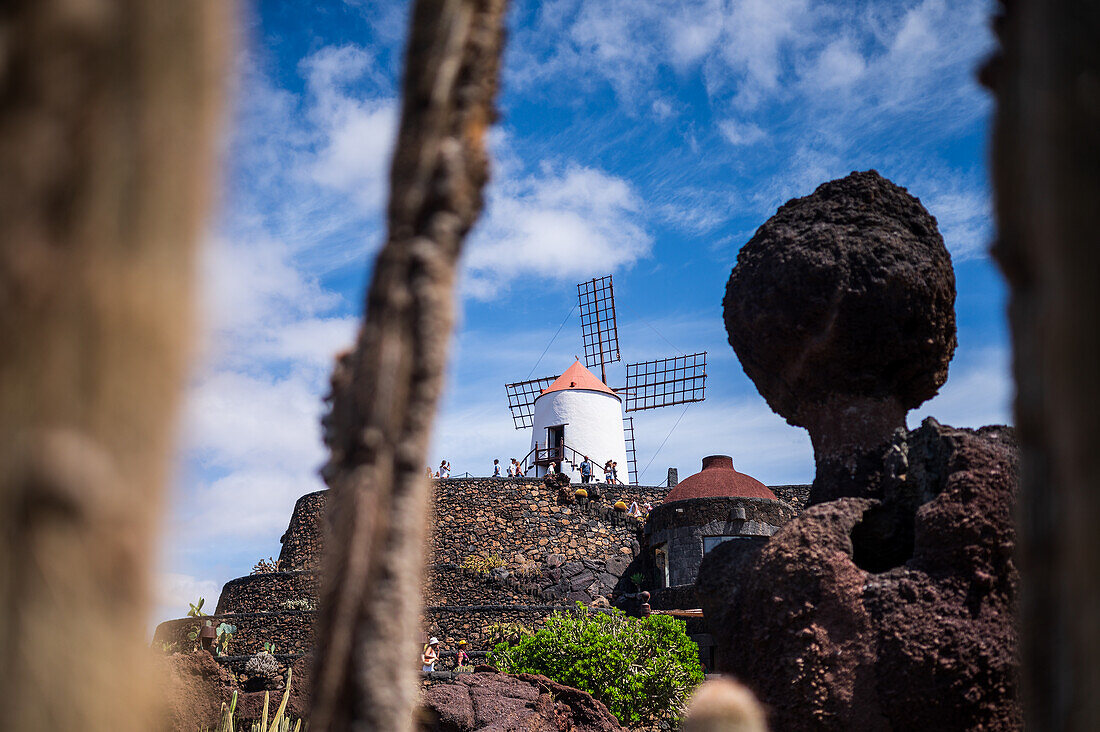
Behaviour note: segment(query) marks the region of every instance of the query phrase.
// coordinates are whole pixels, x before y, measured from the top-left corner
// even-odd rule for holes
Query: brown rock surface
[[[202,728],[215,726],[220,718],[222,702],[229,703],[235,683],[233,676],[206,651],[186,653],[175,653],[160,660],[161,668],[160,677],[163,687],[159,697],[164,708],[165,729],[175,732],[193,732]]]
[[[883,500],[844,498],[812,507],[781,529],[759,552],[738,554],[723,544],[708,554],[701,566],[697,588],[711,630],[718,640],[722,668],[744,681],[771,710],[774,730],[858,729],[862,730],[1017,729],[1022,725],[1017,697],[1017,640],[1014,618],[1018,574],[1011,558],[1015,539],[1012,511],[1018,471],[1016,445],[1009,427],[956,430],[928,420],[901,443],[908,456],[908,474],[885,487]]]
[[[862,452],[887,444],[895,430],[904,426],[905,412],[933,396],[944,382],[956,344],[954,276],[950,258],[934,219],[914,196],[871,170],[823,184],[810,196],[789,201],[741,248],[729,280],[723,305],[729,339],[747,374],[775,412],[811,433],[819,467],[812,504],[844,495],[876,497],[877,482],[860,479]],[[845,474],[856,475],[846,482],[837,479]],[[882,463],[876,454],[869,467]]]
[[[480,670],[476,673],[459,675],[454,681],[433,685],[423,691],[420,729],[444,732],[470,732],[477,730],[540,732],[610,732],[624,729],[606,707],[586,692],[559,684],[543,676],[528,674],[510,675]]]

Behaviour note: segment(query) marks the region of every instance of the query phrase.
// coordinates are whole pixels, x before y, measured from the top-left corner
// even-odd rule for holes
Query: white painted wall
[[[618,396],[598,391],[567,389],[540,395],[534,402],[533,428],[530,449],[534,448],[536,441],[543,449],[547,444],[547,427],[564,425],[564,440],[566,445],[589,457],[594,466],[593,475],[595,480],[603,480],[602,466],[608,459],[618,462],[618,478],[624,482],[629,482],[628,467],[625,446],[621,400]],[[561,467],[576,482],[580,481],[579,463],[581,458],[577,458],[577,466],[571,466],[568,462]],[[538,467],[537,478],[544,474],[543,468]]]

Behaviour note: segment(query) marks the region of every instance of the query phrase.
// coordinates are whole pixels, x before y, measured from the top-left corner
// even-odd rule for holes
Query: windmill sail
[[[508,401],[515,427],[518,430],[530,428],[533,424],[534,402],[544,389],[548,387],[561,376],[559,375],[506,384],[506,390],[508,397]]]
[[[621,361],[620,355],[612,276],[608,275],[578,284],[578,290],[582,335],[586,366],[590,367],[601,366],[601,379],[606,383],[605,364]]]
[[[623,421],[624,431],[624,437],[626,445],[628,474],[630,484],[637,485],[639,481],[639,477],[637,473],[637,464],[633,417],[624,417]]]
[[[630,364],[626,365],[625,410],[629,412],[702,401],[705,397],[706,365],[706,351],[687,355]]]

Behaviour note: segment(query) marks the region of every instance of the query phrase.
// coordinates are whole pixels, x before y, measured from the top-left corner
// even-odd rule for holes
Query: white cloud
[[[766,139],[767,133],[756,124],[749,122],[743,122],[732,119],[727,119],[718,123],[719,130],[728,142],[735,146],[750,145]]]
[[[292,248],[286,243],[261,236],[255,238],[216,236],[211,238],[201,252],[201,270],[203,315],[206,325],[215,333],[266,337],[264,330],[284,323],[295,316],[327,311],[341,304],[342,300],[338,295],[321,287],[316,277],[305,273]]]
[[[163,620],[185,616],[191,603],[197,603],[201,597],[204,601],[201,611],[213,615],[222,585],[215,580],[199,578],[191,575],[169,572],[160,572],[155,575],[153,613],[152,617],[154,625]]]
[[[468,295],[487,297],[513,282],[547,278],[558,280],[610,271],[629,266],[649,253],[653,240],[639,222],[643,219],[640,199],[627,181],[595,169],[572,165],[559,172],[546,167],[538,174],[502,182],[490,190],[487,214],[472,238],[464,263],[467,281],[464,286]]]
[[[988,347],[968,351],[961,349],[953,364],[947,381],[936,397],[909,413],[908,424],[913,428],[927,416],[932,416],[942,423],[950,426],[975,428],[991,424],[1011,424],[1014,387],[1010,366],[1010,354],[1004,347]]]
[[[672,103],[665,99],[657,99],[652,104],[651,108],[654,115],[661,120],[665,120],[673,116],[674,110]]]
[[[854,46],[851,38],[843,37],[833,41],[822,50],[813,65],[802,72],[802,80],[807,88],[807,93],[814,94],[824,91],[834,92],[838,90],[846,89],[860,80],[866,74],[867,62]]]
[[[684,71],[712,51],[722,34],[724,22],[724,12],[723,3],[719,0],[706,0],[702,3],[681,5],[679,12],[673,11],[668,14],[666,22],[658,26],[666,29],[669,57],[673,66],[679,70]]]
[[[313,102],[310,115],[317,127],[322,141],[311,171],[313,179],[319,184],[350,194],[364,211],[379,213],[384,208],[389,165],[397,129],[397,104],[393,96],[377,96],[364,93],[360,90],[349,92],[349,87],[365,79],[377,78],[379,74],[370,55],[357,46],[330,47],[321,49],[301,63]]]
[[[258,368],[259,374],[252,375],[221,369],[200,380],[191,391],[187,404],[187,430],[189,447],[196,451],[203,465],[234,469],[255,466],[275,466],[291,470],[315,468],[322,458],[319,421],[322,411],[320,395],[324,380],[293,371],[288,377],[278,377]]]
[[[777,90],[784,63],[784,54],[789,48],[803,45],[811,36],[810,31],[815,21],[815,6],[808,0],[735,0],[731,5],[725,24],[726,33],[720,45],[721,59],[735,78],[735,102],[739,107],[748,108],[756,106],[764,96]]]

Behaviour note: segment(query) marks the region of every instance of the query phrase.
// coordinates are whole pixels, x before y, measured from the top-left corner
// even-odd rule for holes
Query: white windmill
[[[633,483],[638,480],[634,442],[633,418],[624,413],[701,401],[705,398],[706,352],[629,364],[625,366],[626,386],[614,390],[607,385],[606,364],[621,361],[612,278],[608,275],[578,284],[578,292],[585,359],[589,367],[600,366],[599,378],[578,360],[560,375],[506,384],[506,391],[516,430],[531,429],[530,451],[522,462],[527,475],[543,476],[551,461],[574,480],[579,480],[581,462],[585,456],[595,465],[594,478],[603,477],[602,468],[609,460],[618,464],[618,479]]]

